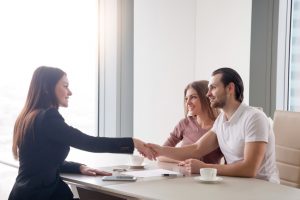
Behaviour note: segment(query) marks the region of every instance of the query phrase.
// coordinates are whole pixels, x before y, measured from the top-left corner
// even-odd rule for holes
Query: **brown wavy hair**
[[[184,112],[186,117],[187,117],[188,111],[187,109],[185,97],[188,89],[191,88],[193,88],[197,93],[197,94],[199,97],[201,105],[203,111],[207,113],[209,118],[213,121],[216,119],[220,112],[219,110],[210,106],[210,102],[208,97],[206,95],[208,91],[208,83],[210,83],[206,80],[201,80],[197,81],[194,81],[187,85],[184,91]]]
[[[66,73],[58,68],[42,66],[36,69],[33,74],[29,88],[26,101],[24,106],[17,118],[14,126],[13,139],[12,151],[15,159],[19,159],[19,152],[18,152],[20,144],[21,144],[25,134],[30,131],[33,131],[33,127],[36,116],[41,111],[51,107],[56,107],[57,109],[59,105],[57,98],[55,94],[55,87],[57,83]]]

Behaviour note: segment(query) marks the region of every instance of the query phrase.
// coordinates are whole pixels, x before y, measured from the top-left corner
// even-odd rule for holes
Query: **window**
[[[291,15],[290,44],[290,54],[289,69],[288,90],[288,110],[293,111],[300,111],[300,0],[293,0],[292,3]]]
[[[98,97],[98,79],[97,75],[98,59],[98,0],[53,0],[49,1],[45,0],[12,0],[10,1],[0,1],[0,25],[1,29],[0,36],[0,77],[0,145],[1,159],[6,159],[2,156],[5,155],[8,159],[12,159],[11,144],[14,123],[17,116],[24,105],[29,85],[33,72],[37,67],[42,65],[58,67],[67,72],[70,83],[70,88],[74,94],[69,101],[69,109],[59,109],[68,124],[72,125],[86,133],[92,135],[97,135]]]

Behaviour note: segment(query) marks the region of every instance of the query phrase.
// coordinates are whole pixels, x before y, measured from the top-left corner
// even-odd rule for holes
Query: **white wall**
[[[195,15],[196,1],[170,0],[137,0],[134,6],[135,11],[134,14],[134,137],[142,138],[148,141],[162,142],[174,125],[183,115],[183,91],[186,84],[194,78],[194,71],[195,59],[194,55],[195,43]]]
[[[134,7],[134,137],[140,138],[152,142],[162,143],[176,124],[183,116],[183,90],[188,83],[197,79],[209,79],[210,75],[213,70],[222,66],[235,66],[245,82],[245,87],[248,88],[249,82],[250,35],[251,15],[251,0],[229,0],[225,1],[221,0],[144,0],[135,0]],[[246,89],[245,98],[248,103],[248,89]]]
[[[222,67],[231,67],[238,71],[244,82],[245,91],[244,94],[246,103],[248,103],[249,97],[249,87],[250,65],[250,50],[251,28],[251,16],[252,0],[225,0],[227,1],[219,0],[212,0],[208,1],[204,0],[199,0],[197,6],[197,24],[196,59],[196,64],[195,68],[196,70],[195,79],[207,79],[213,70]]]

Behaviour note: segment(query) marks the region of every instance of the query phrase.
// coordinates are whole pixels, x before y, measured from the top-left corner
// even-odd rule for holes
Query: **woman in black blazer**
[[[116,138],[94,137],[87,135],[76,129],[66,124],[63,118],[58,111],[59,106],[68,107],[68,99],[72,94],[68,86],[68,80],[65,72],[57,68],[43,66],[36,69],[32,78],[25,105],[18,117],[15,123],[13,139],[13,153],[15,158],[19,160],[19,170],[17,178],[9,197],[9,200],[66,200],[73,199],[73,195],[66,183],[61,178],[59,174],[62,172],[71,173],[81,173],[87,175],[109,175],[109,173],[87,167],[83,164],[65,161],[71,146],[83,150],[93,152],[128,153],[133,153],[135,147],[139,152],[151,159],[155,159],[155,153],[145,147],[144,143],[140,140],[132,138]]]

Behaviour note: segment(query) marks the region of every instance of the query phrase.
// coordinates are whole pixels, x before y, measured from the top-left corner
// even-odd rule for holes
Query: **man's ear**
[[[232,94],[234,94],[235,90],[235,84],[232,82],[231,82],[226,86],[228,87],[228,91]]]

